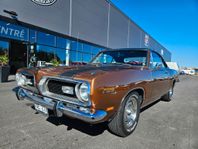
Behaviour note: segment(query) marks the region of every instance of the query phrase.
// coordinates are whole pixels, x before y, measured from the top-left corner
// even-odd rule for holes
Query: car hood
[[[114,72],[123,70],[128,69],[133,67],[130,65],[126,65],[110,64],[97,64],[93,65],[89,64],[88,65],[77,67],[71,67],[67,70],[60,74],[59,75],[63,77],[71,77],[75,79],[83,79],[90,80],[100,75],[105,75],[103,74]]]
[[[45,68],[38,70],[44,75],[59,75],[61,77],[67,77],[77,79],[86,79],[88,80],[93,78],[99,75],[100,75],[111,72],[116,71],[120,71],[120,70],[132,68],[132,66],[130,65],[125,65],[111,64],[94,64],[96,65],[90,64],[86,64],[88,65],[80,66],[75,66],[63,67],[59,67]]]
[[[134,69],[141,69],[138,67],[134,67],[130,65],[126,64],[86,64],[88,65],[80,66],[69,66],[65,67],[65,66],[52,67],[36,68],[26,69],[26,71],[32,72],[36,77],[36,82],[40,82],[39,81],[42,77],[43,76],[53,76],[66,77],[76,79],[80,79],[90,81],[94,78],[100,75],[105,75],[103,74],[119,71],[133,68]]]

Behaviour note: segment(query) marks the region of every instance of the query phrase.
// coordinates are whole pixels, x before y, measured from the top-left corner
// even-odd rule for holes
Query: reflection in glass
[[[30,35],[30,41],[31,43],[35,43],[36,41],[36,31],[35,30],[31,30],[31,28],[29,33]]]
[[[66,49],[67,45],[68,42],[70,42],[66,39],[59,37],[57,37],[57,42],[56,40],[57,46],[57,47],[61,48]]]
[[[77,51],[82,52],[83,50],[83,43],[78,42],[74,41],[72,41],[71,44],[71,48],[73,51]]]
[[[83,56],[83,60],[82,61],[86,63],[90,62],[91,58],[91,54],[85,54],[84,52]]]
[[[9,43],[4,41],[0,41],[0,55],[8,55]]]
[[[65,61],[66,57],[66,50],[52,47],[40,45],[37,45],[37,49],[36,54],[37,61],[44,61],[49,63],[54,60],[56,60],[61,64],[65,64],[66,60]]]
[[[45,33],[39,32],[37,34],[37,42],[41,44],[52,46],[55,46],[55,36]]]
[[[83,48],[83,52],[86,53],[87,53],[91,54],[92,50],[92,46],[88,45],[89,44],[84,44]]]
[[[70,52],[70,61],[73,62],[81,62],[82,60],[82,53],[81,52],[71,51]]]
[[[71,42],[70,58],[70,64],[82,62],[84,63],[88,63],[94,56],[95,58],[95,54],[96,56],[98,52],[101,51],[101,48],[92,46],[84,43],[81,43],[74,41]]]
[[[90,52],[94,55],[97,55],[102,49],[102,48],[92,46],[92,51]]]

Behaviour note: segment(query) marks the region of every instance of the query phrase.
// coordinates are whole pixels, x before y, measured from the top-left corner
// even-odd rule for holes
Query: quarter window
[[[151,56],[150,60],[151,58],[150,65],[152,69],[154,69],[158,67],[165,68],[166,67],[162,59],[157,53],[153,52],[151,52]]]
[[[105,64],[108,63],[106,64],[112,63],[116,62],[115,61],[111,55],[101,53],[95,60],[94,63],[101,63]]]

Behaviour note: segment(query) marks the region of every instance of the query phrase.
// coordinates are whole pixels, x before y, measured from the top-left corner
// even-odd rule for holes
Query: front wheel
[[[18,88],[16,92],[16,96],[18,100],[24,100],[24,96],[21,94],[22,90],[21,88]]]
[[[125,137],[131,134],[135,129],[137,125],[139,119],[140,109],[140,97],[138,93],[136,92],[132,92],[131,94],[127,96],[127,97],[123,102],[121,105],[121,106],[114,118],[109,122],[108,126],[111,132],[119,136],[124,137]]]

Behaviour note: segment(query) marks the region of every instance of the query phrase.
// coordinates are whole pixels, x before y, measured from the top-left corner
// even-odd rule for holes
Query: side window
[[[159,68],[165,68],[166,67],[162,59],[159,55],[154,52],[151,52],[150,62],[150,66],[152,69]]]
[[[115,61],[112,56],[105,54],[100,54],[99,58],[98,56],[97,59],[93,62],[96,63],[104,63],[105,64],[110,63],[114,63]]]

